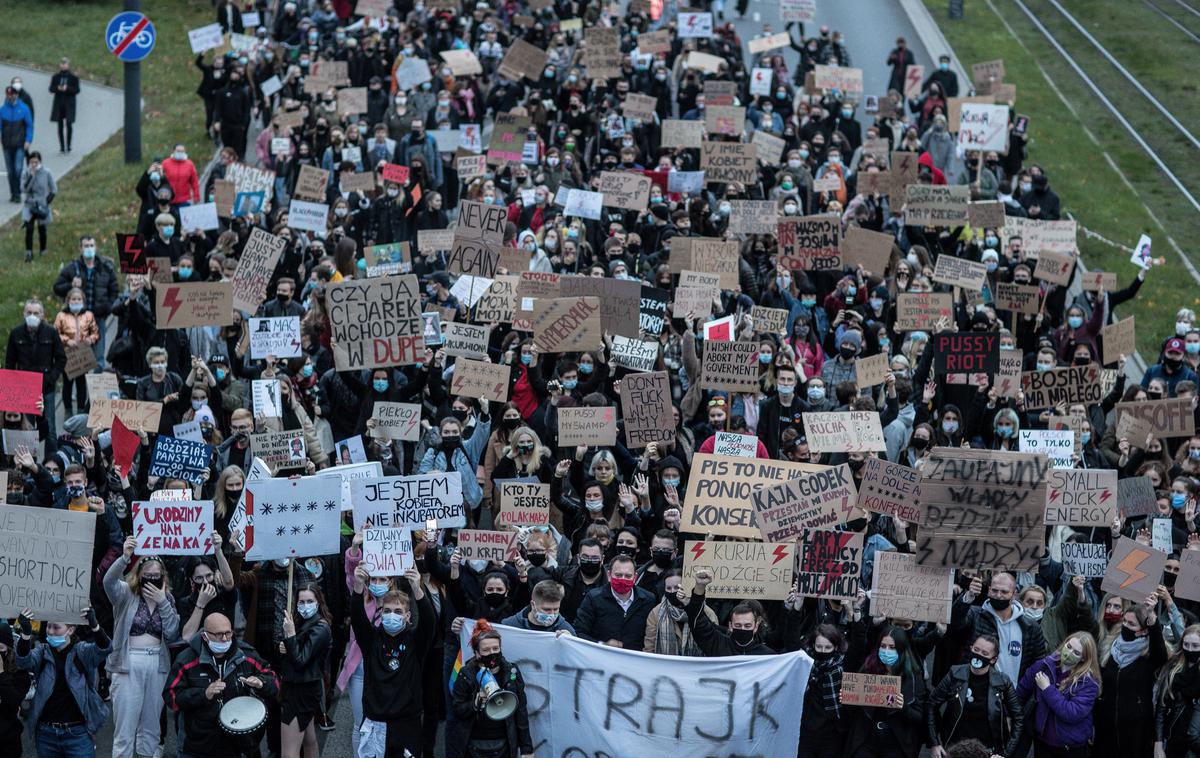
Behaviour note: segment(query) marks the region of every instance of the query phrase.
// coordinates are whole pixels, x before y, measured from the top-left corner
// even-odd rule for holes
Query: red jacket
[[[164,177],[170,185],[174,193],[173,204],[202,202],[198,180],[198,175],[194,164],[188,159],[180,161],[172,157],[162,161],[162,165]]]

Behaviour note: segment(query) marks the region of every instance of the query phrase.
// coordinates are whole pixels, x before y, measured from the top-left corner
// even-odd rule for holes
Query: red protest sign
[[[0,369],[0,410],[42,415],[37,406],[38,401],[42,398],[42,387],[43,377],[41,373],[27,371]]]
[[[120,270],[122,273],[133,274],[146,274],[148,270],[148,260],[145,254],[145,241],[142,234],[128,234],[116,233],[117,238]]]
[[[391,182],[402,185],[407,185],[409,180],[409,167],[391,163],[385,163],[382,168],[382,179],[386,182]]]
[[[128,476],[131,470],[133,459],[140,442],[140,438],[137,433],[130,430],[119,417],[114,415],[111,433],[114,467],[118,468],[123,475]]]

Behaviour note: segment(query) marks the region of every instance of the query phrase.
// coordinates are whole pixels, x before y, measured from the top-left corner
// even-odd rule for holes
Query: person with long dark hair
[[[316,718],[323,713],[324,676],[332,641],[331,623],[332,618],[318,584],[310,583],[301,587],[296,594],[294,612],[283,615],[282,626],[284,638],[280,645],[281,710],[280,715],[282,755],[286,758],[315,758],[320,752],[316,732]]]
[[[851,650],[847,655],[847,670],[857,669],[863,673],[901,677],[901,693],[893,707],[856,706],[850,718],[852,723],[847,739],[846,754],[861,758],[917,758],[924,740],[926,687],[920,662],[912,649],[908,635],[901,627],[890,625],[884,628],[873,650],[867,653],[866,638],[870,624],[869,617],[853,626]]]

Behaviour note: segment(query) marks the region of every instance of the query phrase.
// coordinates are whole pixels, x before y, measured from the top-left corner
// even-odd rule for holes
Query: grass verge
[[[1154,238],[1156,253],[1165,257],[1168,265],[1151,271],[1137,299],[1120,308],[1120,315],[1136,314],[1139,351],[1153,363],[1163,338],[1173,333],[1174,313],[1181,307],[1200,308],[1196,284],[1164,237],[1164,230],[1183,245],[1200,235],[1200,219],[1186,200],[1012,1],[973,2],[964,21],[951,21],[942,0],[924,0],[963,65],[998,58],[1005,59],[1006,81],[1017,84],[1017,110],[1032,119],[1028,162],[1043,165],[1062,201],[1063,213],[1070,213],[1084,228],[1130,249],[1143,232]],[[1163,122],[1153,122],[1148,102],[1133,100],[1109,78],[1098,79],[1100,66],[1085,55],[1088,44],[1080,35],[1069,36],[1052,27],[1063,45],[1136,126],[1146,121],[1143,131],[1163,129]],[[1089,268],[1116,272],[1122,285],[1131,280],[1137,269],[1128,262],[1129,253],[1081,232],[1077,241],[1085,263]],[[1167,24],[1138,2],[1145,11],[1144,25],[1151,36]],[[1072,108],[1065,107],[1055,88],[1066,98]],[[1099,146],[1085,135],[1085,128],[1095,136]],[[1113,77],[1120,75],[1102,61]],[[1134,188],[1131,193],[1121,176]]]
[[[207,156],[212,149],[203,129],[203,105],[195,93],[200,73],[193,65],[186,31],[211,22],[211,4],[203,0],[149,0],[142,8],[157,27],[156,48],[142,65],[143,101],[143,165],[125,165],[123,151],[123,131],[116,134],[64,177],[56,177],[59,186],[46,256],[29,264],[23,263],[24,238],[19,216],[0,227],[0,254],[5,266],[0,281],[0,344],[6,343],[9,330],[20,322],[23,300],[32,295],[52,300],[51,287],[61,264],[77,255],[77,240],[83,233],[96,235],[101,254],[116,260],[115,233],[134,230],[138,206],[134,188],[150,157],[167,154],[175,141],[185,142],[197,156]],[[122,66],[103,45],[103,32],[110,18],[120,10],[120,3],[60,2],[53,0],[4,0],[6,32],[0,50],[0,61],[54,71],[62,54],[71,58],[73,70],[85,79],[116,87],[122,87]],[[77,132],[86,129],[87,113],[79,112],[75,124]],[[52,127],[39,115],[38,126],[44,136]],[[51,319],[58,306],[57,300],[46,308]],[[39,145],[44,151],[49,143],[40,137]]]

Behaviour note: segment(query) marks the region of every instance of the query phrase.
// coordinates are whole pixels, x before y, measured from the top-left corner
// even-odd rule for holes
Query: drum
[[[251,696],[238,696],[224,703],[219,712],[219,719],[222,729],[233,735],[250,735],[265,725],[267,718],[267,708],[261,700]]]

